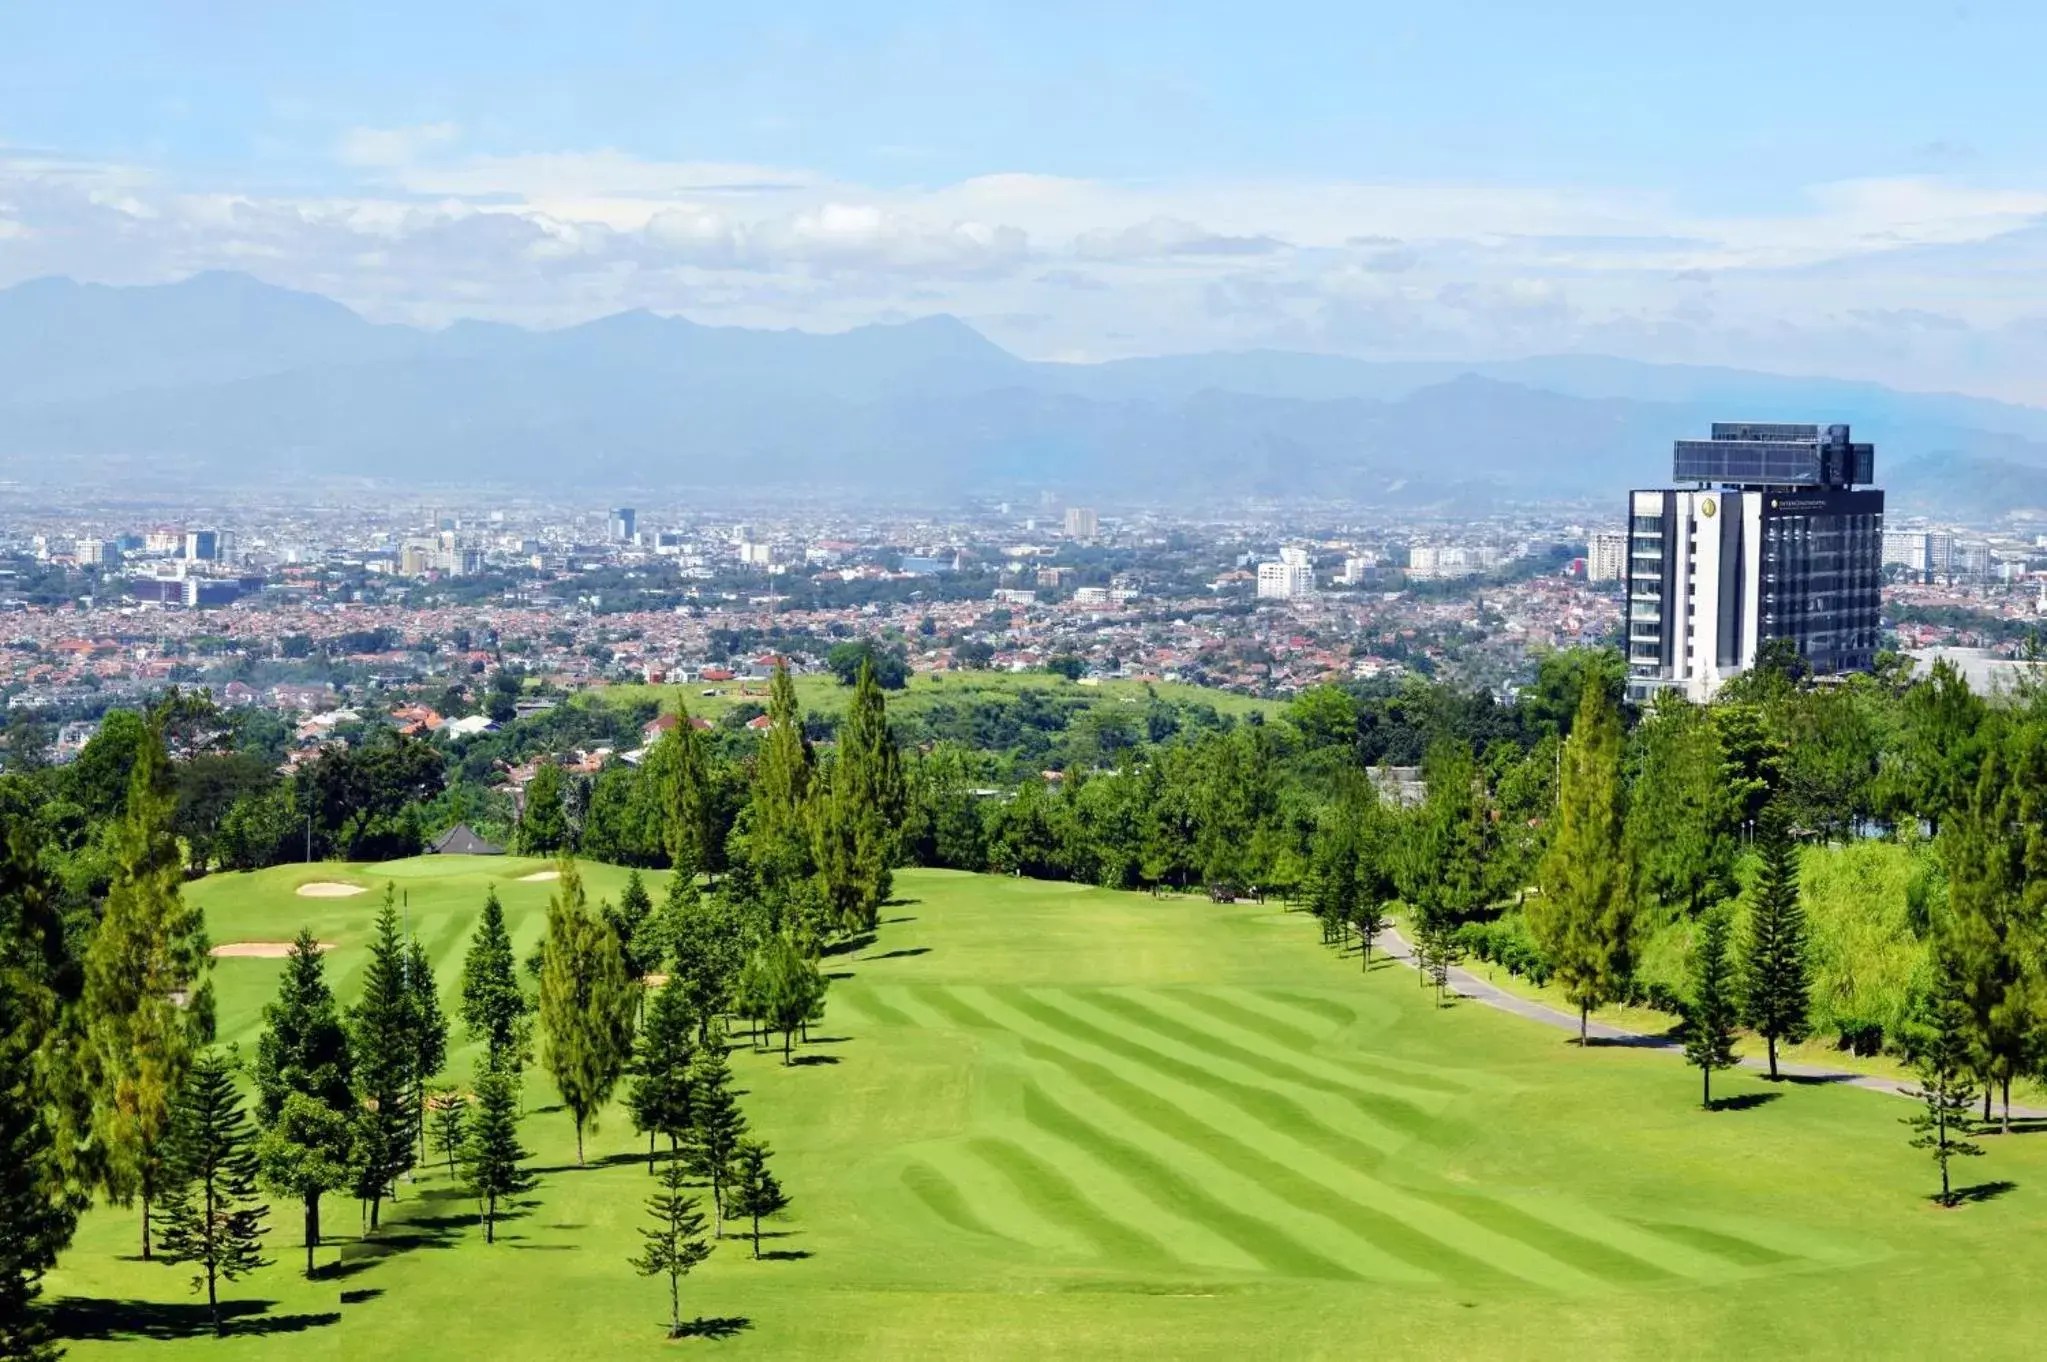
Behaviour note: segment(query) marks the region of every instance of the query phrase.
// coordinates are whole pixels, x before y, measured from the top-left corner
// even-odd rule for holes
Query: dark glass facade
[[[1866,670],[1873,664],[1880,632],[1883,493],[1879,490],[1815,489],[1765,495],[1763,509],[1759,611],[1761,637],[1790,639],[1817,673]]]

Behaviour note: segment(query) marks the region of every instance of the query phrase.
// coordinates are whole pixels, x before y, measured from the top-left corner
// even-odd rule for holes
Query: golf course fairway
[[[235,1329],[216,1342],[186,1270],[137,1260],[137,1211],[95,1207],[45,1287],[71,1357],[446,1359],[776,1358],[1824,1357],[2037,1356],[2047,1349],[2047,1135],[1988,1136],[1986,1157],[1958,1164],[1964,1205],[1936,1209],[1934,1164],[1907,1144],[1905,1101],[1828,1084],[1772,1084],[1749,1072],[1716,1076],[1726,1107],[1700,1110],[1697,1075],[1669,1054],[1571,1043],[1565,1034],[1465,1002],[1441,1008],[1407,969],[1334,953],[1305,913],[940,871],[904,870],[874,940],[828,957],[828,1011],[792,1065],[736,1036],[732,1058],[745,1111],[793,1201],[756,1260],[731,1237],[682,1286],[692,1337],[665,1341],[666,1285],[633,1272],[649,1179],[643,1140],[614,1103],[578,1169],[572,1128],[544,1071],[529,1069],[521,1133],[541,1182],[487,1247],[471,1200],[443,1163],[422,1168],[367,1238],[349,1197],[329,1198],[319,1279],[303,1278],[296,1208],[272,1198],[269,1267],[223,1288]],[[453,1015],[461,960],[487,887],[497,888],[522,957],[538,942],[552,882],[525,878],[545,865],[516,858],[424,858],[381,866],[297,866],[188,884],[216,942],[248,946],[215,961],[220,1039],[250,1058],[283,963],[260,946],[314,930],[339,1000],[352,1004],[384,884],[395,884]],[[617,897],[625,871],[586,866],[590,900]],[[467,1086],[475,1052],[457,1028],[446,1078]],[[295,892],[312,883],[364,885],[363,894]]]

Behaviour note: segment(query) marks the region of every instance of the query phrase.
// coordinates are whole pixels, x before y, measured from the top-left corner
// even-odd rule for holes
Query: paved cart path
[[[1577,1014],[1514,995],[1463,968],[1453,967],[1448,972],[1448,988],[1459,995],[1519,1017],[1573,1033],[1580,1028]],[[1807,1063],[1779,1059],[1779,1074],[1809,1081],[1831,1082],[1900,1097],[1916,1097],[1914,1086],[1908,1082]],[[1587,1036],[1613,1045],[1682,1052],[1681,1042],[1592,1021],[1586,1027]],[[1376,947],[1392,958],[1415,966],[1413,949],[1399,933],[1389,928],[1374,940]],[[2047,1120],[2047,1109],[2012,1105],[2009,1116],[2018,1120]],[[1750,1070],[1767,1070],[1764,1059],[1744,1058],[1740,1065]]]

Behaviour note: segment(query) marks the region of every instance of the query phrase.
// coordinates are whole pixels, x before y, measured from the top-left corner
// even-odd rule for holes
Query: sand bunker
[[[354,896],[367,892],[367,887],[339,882],[311,882],[299,886],[296,891],[298,896],[313,898],[334,898]]]
[[[523,882],[545,882],[558,880],[561,873],[557,870],[549,869],[531,873],[518,877]]]
[[[276,959],[286,958],[292,953],[294,942],[240,942],[219,945],[212,948],[210,954],[217,959],[237,958]],[[334,948],[333,943],[320,941],[317,945],[318,951],[325,952]]]

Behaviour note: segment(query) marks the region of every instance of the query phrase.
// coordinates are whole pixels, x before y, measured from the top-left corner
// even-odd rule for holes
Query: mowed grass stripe
[[[1010,1176],[964,1142],[950,1142],[920,1150],[923,1163],[948,1185],[987,1232],[1015,1244],[1034,1247],[1063,1259],[1089,1252],[1091,1238],[1077,1230],[1070,1216],[1046,1214],[1033,1198],[1021,1195]]]
[[[1278,1047],[1272,1040],[1236,1027],[1189,1006],[1172,992],[1147,990],[1075,990],[1069,996],[1084,997],[1161,1035],[1206,1055],[1222,1055],[1262,1074],[1282,1077],[1333,1096],[1383,1098],[1411,1109],[1410,1123],[1434,1127],[1438,1113],[1456,1095],[1439,1088],[1424,1090],[1399,1079],[1359,1072],[1292,1048]]]
[[[904,1014],[877,996],[876,989],[870,985],[833,990],[827,1004],[837,1003],[847,1007],[862,1019],[886,1026],[914,1027],[914,1023]]]
[[[1459,1215],[1503,1234],[1540,1247],[1544,1252],[1610,1284],[1622,1286],[1649,1285],[1673,1281],[1679,1276],[1652,1262],[1630,1255],[1613,1245],[1563,1228],[1505,1201],[1488,1197],[1451,1193],[1418,1191],[1414,1193]]]
[[[1250,1193],[1232,1202],[1250,1208],[1269,1200],[1280,1202],[1271,1219],[1304,1234],[1360,1274],[1381,1281],[1429,1281],[1440,1279],[1505,1283],[1505,1277],[1480,1260],[1458,1252],[1356,1197],[1294,1172],[1184,1113],[1171,1101],[1124,1080],[1107,1069],[1037,1041],[1024,1040],[1025,1053],[1105,1107],[1106,1114],[1090,1122],[1095,1128],[1148,1126],[1165,1140],[1223,1167],[1247,1185]],[[1226,1181],[1207,1173],[1205,1180],[1221,1187]],[[1204,1176],[1197,1164],[1188,1175]]]
[[[1310,1250],[1268,1222],[1230,1206],[1169,1166],[1151,1151],[1073,1114],[1035,1085],[1024,1089],[1025,1118],[1042,1131],[1088,1148],[1134,1181],[1147,1185],[1170,1204],[1236,1245],[1267,1270],[1284,1276],[1352,1280],[1360,1275],[1337,1261]]]
[[[1370,1239],[1384,1251],[1455,1280],[1509,1276],[1562,1291],[1582,1291],[1599,1286],[1599,1279],[1515,1236],[1502,1234],[1372,1177],[1360,1161],[1330,1156],[1301,1139],[1290,1122],[1269,1123],[1229,1103],[1213,1090],[1219,1080],[1196,1073],[1192,1080],[1175,1081],[1154,1069],[1123,1073],[1085,1057],[1091,1049],[1113,1062],[1124,1057],[1059,1028],[1069,1023],[1098,1035],[1100,1029],[1027,996],[1019,996],[1012,1005],[1022,1016],[1025,1052],[1062,1066],[1124,1094],[1128,1113],[1234,1167],[1281,1199],[1308,1198],[1307,1210],[1326,1216],[1335,1200],[1379,1230]],[[1284,1160],[1266,1150],[1283,1151]]]
[[[1767,1268],[1800,1261],[1797,1256],[1742,1237],[1697,1225],[1673,1222],[1637,1221],[1642,1227],[1655,1233],[1692,1245],[1700,1250],[1747,1268]]]
[[[974,1211],[956,1185],[935,1167],[925,1162],[912,1162],[902,1169],[901,1182],[915,1199],[956,1230],[993,1239],[1003,1238]]]
[[[1121,1022],[1142,1025],[1143,1008],[1133,1017],[1108,1007],[1107,1026],[1073,1010],[1088,1005],[1083,996],[1052,989],[1036,994],[1011,989],[998,995],[1041,1023],[1149,1070],[1174,1079],[1200,1093],[1228,1093],[1234,1102],[1262,1124],[1275,1129],[1298,1130],[1337,1141],[1338,1159],[1362,1167],[1374,1167],[1405,1142],[1438,1129],[1431,1118],[1394,1099],[1321,1084],[1302,1083],[1267,1073],[1254,1056],[1248,1061],[1210,1054],[1199,1045],[1167,1039],[1165,1045],[1112,1028]],[[1370,1129],[1345,1129],[1318,1118],[1298,1099],[1277,1085],[1291,1082],[1312,1096],[1331,1097],[1356,1109],[1372,1120]],[[1248,1079],[1230,1077],[1224,1067],[1250,1074]],[[1275,1070],[1286,1066],[1273,1060]]]
[[[1010,1139],[984,1135],[967,1140],[966,1148],[992,1169],[1006,1177],[1020,1199],[1041,1217],[1069,1228],[1089,1242],[1097,1254],[1131,1270],[1157,1270],[1184,1267],[1157,1238],[1102,1212],[1091,1199],[1054,1165]],[[1032,1100],[1031,1090],[1025,1089],[1026,1114]]]
[[[1290,1022],[1246,1004],[1247,990],[1230,990],[1230,997],[1208,989],[1178,987],[1157,992],[1241,1031],[1251,1031],[1299,1052],[1311,1051],[1338,1032],[1314,1034],[1298,1029]],[[1454,1097],[1471,1091],[1469,1087],[1434,1073],[1353,1049],[1317,1057],[1346,1070],[1353,1067],[1387,1074],[1408,1089]]]

